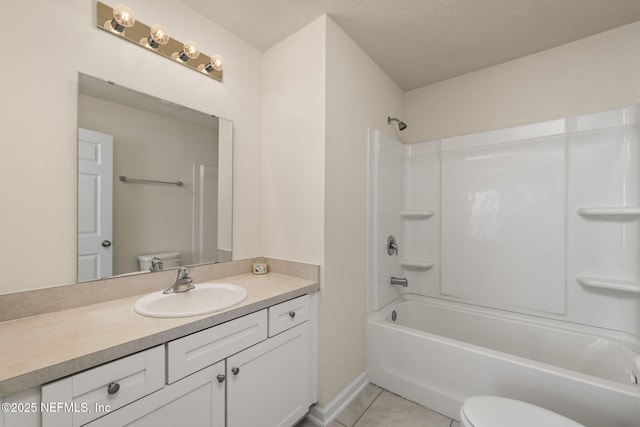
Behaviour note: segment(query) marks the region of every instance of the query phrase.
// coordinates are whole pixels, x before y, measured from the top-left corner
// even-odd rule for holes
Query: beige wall
[[[366,271],[367,169],[367,127],[374,127],[395,137],[397,131],[387,123],[387,116],[402,116],[402,91],[344,32],[334,21],[327,18],[327,40],[325,186],[325,231],[323,291],[320,296],[319,362],[320,372],[319,396],[321,405],[325,405],[365,370]]]
[[[324,241],[324,221],[325,91],[325,18],[321,17],[264,53],[262,71],[263,145],[262,149],[263,163],[262,182],[255,181],[255,197],[262,199],[263,248],[265,255],[275,258],[322,264]]]
[[[403,141],[412,143],[440,138],[514,126],[529,123],[628,106],[640,101],[640,22],[632,24],[546,51],[404,93],[404,119],[408,125]]]
[[[163,23],[175,38],[197,40],[205,54],[222,54],[226,61],[224,84],[205,77],[95,28],[95,2],[84,0],[10,2],[4,12],[14,17],[3,24],[1,34],[13,48],[10,61],[0,68],[2,91],[0,102],[2,141],[0,145],[0,192],[2,196],[0,253],[2,257],[2,276],[0,293],[74,283],[76,279],[76,132],[78,71],[95,76],[183,105],[233,120],[235,129],[234,212],[234,256],[239,259],[261,254],[261,200],[256,197],[255,185],[261,180],[261,53],[176,0],[161,1],[131,0],[126,1],[143,23]]]
[[[365,370],[364,341],[366,290],[366,238],[367,126],[394,132],[386,122],[387,115],[401,114],[402,92],[380,69],[330,18],[323,16],[266,52],[263,61],[263,195],[264,201],[263,222],[264,248],[267,256],[321,264],[321,286],[319,316],[319,403],[323,407]]]

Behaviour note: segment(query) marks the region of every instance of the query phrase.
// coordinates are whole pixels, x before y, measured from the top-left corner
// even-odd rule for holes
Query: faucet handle
[[[181,278],[187,278],[191,269],[191,267],[187,266],[180,266],[178,270],[178,277]]]

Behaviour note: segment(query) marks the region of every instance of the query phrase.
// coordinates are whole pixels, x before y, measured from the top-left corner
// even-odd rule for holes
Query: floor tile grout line
[[[369,405],[366,408],[362,413],[355,421],[350,427],[354,427],[358,422],[366,413],[385,390],[379,387],[378,387],[380,391],[379,392]]]

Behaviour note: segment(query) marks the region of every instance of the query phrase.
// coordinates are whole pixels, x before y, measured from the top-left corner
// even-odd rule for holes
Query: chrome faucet
[[[189,276],[189,267],[179,267],[178,274],[175,283],[171,287],[167,289],[162,293],[166,294],[179,293],[188,291],[196,287],[192,284],[192,280]]]

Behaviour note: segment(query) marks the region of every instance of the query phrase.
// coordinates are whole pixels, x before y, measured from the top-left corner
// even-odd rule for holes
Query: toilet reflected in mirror
[[[167,269],[182,266],[181,256],[180,252],[166,252],[168,253],[163,253],[140,255],[138,257],[139,272],[160,271]]]

